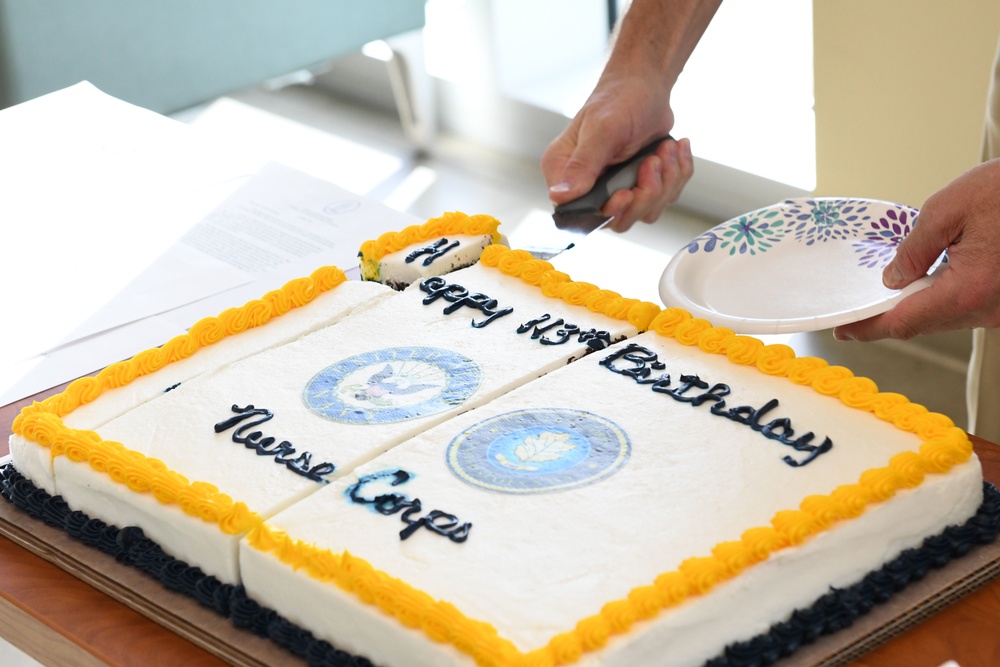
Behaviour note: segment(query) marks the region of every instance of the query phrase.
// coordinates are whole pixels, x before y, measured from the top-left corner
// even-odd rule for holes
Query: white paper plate
[[[933,274],[921,279],[901,290],[889,290],[882,285],[882,271],[895,254],[898,244],[909,232],[919,211],[903,205],[867,199],[806,198],[790,200],[731,219],[696,237],[669,262],[660,279],[659,292],[664,305],[680,307],[715,324],[746,334],[778,334],[820,330],[860,320],[885,312],[905,297],[932,284]],[[947,260],[944,253],[934,268]]]

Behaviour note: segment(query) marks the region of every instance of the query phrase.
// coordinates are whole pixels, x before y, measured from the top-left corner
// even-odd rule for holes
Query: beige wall
[[[981,0],[814,0],[815,81],[817,146],[817,196],[864,196],[920,206],[929,195],[978,161],[987,84],[1000,28],[1000,2]]]

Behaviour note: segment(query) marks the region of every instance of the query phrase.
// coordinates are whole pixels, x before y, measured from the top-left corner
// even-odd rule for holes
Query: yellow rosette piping
[[[418,225],[411,225],[399,231],[386,232],[376,239],[367,241],[361,244],[358,256],[362,280],[378,281],[380,276],[380,263],[385,256],[403,249],[411,245],[450,235],[484,236],[489,235],[493,244],[498,243],[501,237],[498,230],[500,222],[489,215],[476,215],[470,216],[458,211],[447,213]]]

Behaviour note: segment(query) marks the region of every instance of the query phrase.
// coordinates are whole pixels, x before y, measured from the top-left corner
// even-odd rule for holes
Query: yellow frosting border
[[[486,266],[496,268],[506,275],[519,278],[526,284],[540,288],[544,296],[561,300],[568,304],[582,306],[593,312],[631,324],[640,331],[646,331],[655,317],[662,311],[656,304],[635,299],[626,298],[611,290],[603,290],[592,284],[580,281],[574,281],[566,274],[556,270],[548,261],[537,259],[525,250],[513,250],[497,243],[486,247],[480,257],[480,263]]]
[[[325,265],[306,277],[292,280],[281,287],[243,305],[223,311],[220,315],[201,319],[186,332],[171,339],[161,347],[148,349],[127,360],[111,364],[95,375],[73,380],[63,392],[24,407],[13,422],[12,432],[48,448],[52,458],[63,454],[75,462],[87,462],[95,470],[106,473],[115,481],[138,493],[151,493],[161,503],[179,505],[187,514],[218,525],[225,534],[236,534],[247,532],[261,521],[260,517],[210,484],[198,481],[192,482],[179,473],[169,470],[163,462],[126,449],[121,443],[102,440],[95,431],[67,428],[61,419],[79,406],[92,402],[106,391],[125,386],[137,378],[153,373],[168,364],[188,358],[200,349],[252,328],[261,326],[293,309],[308,304],[321,294],[335,288],[348,280],[342,269]]]
[[[662,611],[704,593],[778,551],[796,546],[837,522],[859,516],[867,506],[887,500],[899,490],[920,486],[927,473],[943,473],[972,456],[972,445],[966,433],[944,415],[933,413],[899,394],[879,392],[874,382],[816,357],[797,357],[788,345],[765,345],[761,340],[712,325],[677,307],[660,311],[648,327],[660,335],[711,354],[725,355],[732,363],[753,367],[763,373],[784,378],[839,400],[848,407],[866,411],[904,431],[915,433],[923,441],[918,450],[893,455],[887,466],[866,470],[855,484],[842,485],[828,495],[809,495],[798,508],[776,512],[768,525],[749,528],[737,540],[720,543],[707,555],[689,557],[675,570],[662,573],[654,581],[631,590],[626,598],[607,602],[598,614],[582,618],[574,628],[553,637],[546,646],[523,654],[491,625],[465,616],[451,603],[440,601],[346,552],[339,554],[290,538],[287,534],[262,522],[247,535],[248,544],[323,582],[332,582],[397,619],[406,627],[422,630],[432,641],[448,643],[474,659],[477,665],[496,667],[549,667],[574,663],[586,653],[602,648],[612,636],[627,633],[634,623],[653,618]]]
[[[867,411],[902,430],[917,434],[923,441],[918,450],[894,455],[888,466],[866,470],[856,484],[840,486],[830,494],[808,496],[797,509],[779,511],[767,526],[749,528],[739,540],[718,544],[709,555],[690,557],[676,570],[663,573],[649,584],[632,590],[625,599],[609,601],[598,614],[581,619],[574,628],[553,637],[545,647],[523,654],[488,624],[468,618],[450,603],[439,601],[346,552],[339,555],[293,539],[263,523],[260,517],[207,482],[191,482],[156,460],[126,449],[121,443],[102,440],[96,432],[66,428],[61,419],[77,407],[93,401],[105,391],[120,387],[231,335],[261,325],[347,280],[336,267],[325,267],[245,305],[199,321],[188,332],[128,360],[110,365],[95,376],[76,379],[62,393],[25,407],[14,421],[12,432],[50,448],[52,456],[64,455],[104,473],[138,493],[152,493],[161,503],[176,503],[188,514],[216,524],[227,534],[248,533],[248,543],[321,581],[332,581],[412,628],[419,628],[433,641],[449,643],[475,659],[478,665],[548,667],[577,661],[585,653],[603,647],[611,636],[627,632],[633,624],[707,591],[774,552],[795,546],[840,520],[859,516],[867,505],[887,500],[899,489],[918,487],[927,473],[943,473],[972,456],[972,446],[967,434],[949,419],[897,394],[879,392],[874,382],[814,357],[796,357],[790,346],[774,345],[715,326],[678,308],[661,309],[653,304],[629,299],[570,278],[529,253],[494,244],[486,248],[479,261],[541,288],[545,295],[631,322],[637,327],[729,359],[840,399],[848,407]],[[472,218],[456,212],[429,221],[410,234],[427,234],[426,238],[405,242],[405,237],[380,237],[375,246],[363,246],[362,264],[399,243],[406,245],[441,234],[442,219],[457,225]]]
[[[358,255],[361,276],[363,280],[376,281],[380,280],[380,263],[385,256],[415,244],[450,235],[484,236],[489,234],[492,243],[497,244],[501,237],[498,230],[500,222],[491,216],[480,214],[470,216],[462,212],[454,211],[432,218],[421,224],[408,226],[402,230],[386,232],[376,239],[363,242],[360,247]]]

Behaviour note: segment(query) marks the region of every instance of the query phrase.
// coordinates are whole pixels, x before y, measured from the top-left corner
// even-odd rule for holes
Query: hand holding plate
[[[888,338],[907,339],[919,334],[928,334],[958,329],[1000,326],[1000,211],[1000,193],[996,187],[1000,177],[1000,160],[992,160],[969,170],[928,199],[911,234],[900,243],[893,261],[886,267],[884,278],[886,286],[896,289],[904,288],[923,275],[941,252],[948,249],[948,263],[937,272],[937,279],[932,287],[909,297],[887,312],[867,320],[838,328],[834,332],[837,339],[866,341]]]

